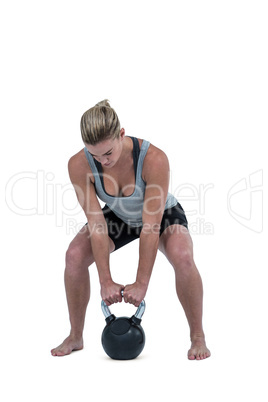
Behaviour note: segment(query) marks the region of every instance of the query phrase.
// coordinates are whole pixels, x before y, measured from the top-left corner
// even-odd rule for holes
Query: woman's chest
[[[109,170],[103,171],[103,183],[105,192],[109,195],[116,197],[129,197],[134,193],[135,189],[135,174],[133,164],[132,166],[128,166],[124,168],[119,171],[115,171],[109,172]]]

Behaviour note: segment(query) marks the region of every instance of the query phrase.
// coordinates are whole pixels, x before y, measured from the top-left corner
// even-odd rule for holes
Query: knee
[[[71,243],[66,252],[66,270],[71,273],[76,272],[82,269],[88,268],[90,264],[90,260],[89,256],[85,255],[85,254],[82,249],[79,245],[73,245]]]
[[[178,248],[177,250],[173,250],[171,254],[170,261],[172,264],[174,268],[176,274],[182,275],[186,276],[191,274],[192,270],[195,266],[192,253],[191,250],[185,249],[180,249]]]

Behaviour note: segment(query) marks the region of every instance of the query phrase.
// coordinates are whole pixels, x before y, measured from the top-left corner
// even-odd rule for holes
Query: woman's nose
[[[108,158],[106,157],[101,157],[103,158],[99,158],[99,162],[102,164],[104,164],[108,163]]]

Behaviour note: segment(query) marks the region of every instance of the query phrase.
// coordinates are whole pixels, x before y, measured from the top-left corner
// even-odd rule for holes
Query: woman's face
[[[121,129],[119,138],[112,140],[106,140],[94,145],[85,144],[86,148],[93,157],[104,166],[107,168],[113,167],[117,162],[121,154],[123,145],[123,141],[125,134],[125,130]]]

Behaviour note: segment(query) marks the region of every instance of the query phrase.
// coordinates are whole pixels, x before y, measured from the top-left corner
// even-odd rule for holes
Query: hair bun
[[[110,106],[109,101],[106,99],[96,104],[94,107],[92,107],[86,111],[81,118],[80,125],[83,143],[87,144],[94,145],[108,139],[118,139],[120,135],[120,122],[116,113],[112,107]]]
[[[96,104],[95,106],[100,107],[104,107],[102,106],[107,107],[111,107],[109,103],[109,100],[107,99],[104,100]]]

